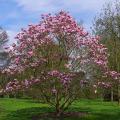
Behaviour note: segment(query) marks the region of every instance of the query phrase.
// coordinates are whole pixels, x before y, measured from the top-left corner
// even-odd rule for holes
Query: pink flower
[[[15,63],[18,64],[20,60],[20,58],[18,57],[16,58],[15,59]]]
[[[70,63],[68,64],[63,65],[67,68],[70,68],[72,66]]]
[[[53,95],[54,94],[58,91],[54,88],[52,90]]]
[[[33,54],[33,51],[29,51],[28,54],[29,56],[33,56],[34,52]]]

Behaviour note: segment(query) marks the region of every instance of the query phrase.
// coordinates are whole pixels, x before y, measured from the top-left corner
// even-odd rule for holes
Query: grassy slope
[[[0,120],[31,120],[31,116],[38,114],[41,112],[46,112],[53,111],[53,109],[44,104],[37,103],[30,101],[26,100],[12,99],[0,99]],[[88,112],[88,115],[85,117],[78,119],[80,118],[71,118],[67,119],[67,118],[64,120],[120,120],[120,107],[118,107],[117,103],[102,102],[96,101],[84,100],[80,100],[82,101],[75,102],[71,107],[69,110],[72,111],[83,111]]]

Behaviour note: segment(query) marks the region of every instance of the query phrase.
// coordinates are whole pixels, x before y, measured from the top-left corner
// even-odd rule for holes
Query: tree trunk
[[[115,101],[114,100],[113,88],[111,88],[111,102]]]
[[[118,85],[118,105],[120,105],[120,85]]]
[[[61,117],[63,114],[63,109],[62,111],[59,107],[57,108],[56,109],[56,117]]]

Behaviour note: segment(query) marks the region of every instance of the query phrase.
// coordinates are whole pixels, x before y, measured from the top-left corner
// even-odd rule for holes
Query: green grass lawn
[[[31,117],[43,112],[50,112],[54,110],[48,106],[48,105],[40,103],[37,103],[33,101],[28,100],[12,99],[2,99],[1,97],[0,102],[0,120],[32,120]],[[118,103],[102,102],[98,101],[84,100],[80,100],[76,102],[70,107],[69,111],[78,111],[85,112],[89,113],[85,116],[81,118],[66,118],[63,120],[120,120],[120,107],[116,104]],[[51,120],[53,120],[52,118]]]

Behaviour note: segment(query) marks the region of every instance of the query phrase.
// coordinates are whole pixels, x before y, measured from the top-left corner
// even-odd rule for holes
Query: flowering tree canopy
[[[53,16],[50,14],[42,15],[42,20],[36,25],[29,25],[28,29],[23,29],[16,37],[18,44],[13,44],[11,49],[9,50],[9,54],[11,58],[11,65],[7,68],[2,71],[3,74],[9,74],[12,79],[5,87],[4,92],[14,92],[19,90],[28,89],[36,85],[40,90],[41,97],[48,103],[52,105],[56,108],[56,112],[59,114],[61,113],[78,97],[80,85],[80,80],[83,78],[84,74],[80,68],[80,66],[87,64],[93,64],[98,66],[103,72],[107,71],[107,54],[106,49],[104,45],[100,44],[99,37],[92,37],[80,26],[77,23],[68,13],[62,11],[57,14]],[[77,50],[86,50],[85,54],[81,54],[81,52],[77,52]],[[72,65],[75,61],[77,64]],[[77,66],[80,69],[76,70]]]

